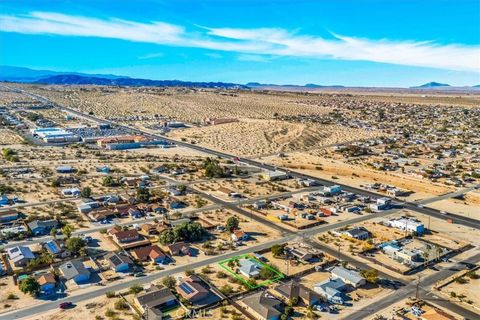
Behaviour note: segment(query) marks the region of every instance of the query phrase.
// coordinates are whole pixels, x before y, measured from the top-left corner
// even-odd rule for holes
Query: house
[[[340,279],[347,284],[349,284],[356,288],[366,283],[365,279],[357,272],[356,271],[347,269],[343,267],[336,267],[331,270],[331,274],[334,279]]]
[[[46,273],[41,275],[36,278],[37,281],[40,286],[40,291],[44,294],[49,294],[54,292],[56,286],[56,282],[55,277],[52,273]]]
[[[156,235],[167,229],[167,227],[162,224],[150,224],[149,223],[141,225],[139,232],[140,233],[145,236],[149,236]]]
[[[418,234],[422,234],[425,230],[423,223],[422,223],[418,220],[406,217],[401,217],[403,218],[389,220],[387,223],[389,226],[395,228],[409,232],[415,232]]]
[[[74,173],[75,171],[75,169],[73,167],[69,166],[60,166],[56,168],[56,172],[59,173],[66,174],[70,173]]]
[[[314,292],[303,285],[294,280],[289,281],[289,282],[276,286],[274,290],[278,294],[286,301],[290,301],[292,298],[296,298],[300,302],[302,302],[305,306],[314,305],[318,303],[321,299],[320,295]]]
[[[50,220],[35,220],[28,223],[27,224],[33,235],[42,235],[49,234],[52,229],[57,228],[59,224],[57,220],[52,219]]]
[[[323,207],[319,209],[318,215],[321,217],[327,217],[332,215],[333,213],[330,209],[326,208],[323,208]]]
[[[239,272],[244,276],[250,279],[251,278],[256,278],[260,275],[261,265],[256,261],[252,259],[244,258],[239,260]]]
[[[68,257],[71,255],[70,251],[66,250],[63,241],[55,239],[47,241],[43,244],[43,246],[48,253],[55,257],[64,258]]]
[[[409,263],[417,261],[419,261],[422,256],[423,252],[421,250],[415,249],[409,250],[402,248],[394,253],[393,257],[404,262]]]
[[[118,253],[112,252],[105,255],[105,258],[108,262],[111,268],[116,272],[128,272],[130,269],[130,267],[133,263],[131,259],[125,254],[123,253]]]
[[[1,195],[0,196],[0,204],[1,206],[8,205],[10,204],[10,200],[7,195],[3,194]]]
[[[23,246],[14,246],[16,247],[8,248],[6,251],[10,260],[11,261],[15,267],[23,267],[27,265],[29,261],[35,259],[35,256],[29,247]]]
[[[162,310],[167,310],[178,304],[178,302],[176,298],[167,287],[161,286],[152,285],[144,292],[139,294],[133,299],[136,305],[142,314],[146,314],[148,320],[162,320]]]
[[[245,298],[240,302],[245,306],[247,311],[253,315],[258,319],[263,320],[279,320],[283,310],[283,306],[281,301],[263,291],[256,293]]]
[[[179,196],[183,194],[183,192],[179,189],[174,186],[168,186],[166,190],[169,195],[172,196]]]
[[[87,282],[90,278],[91,274],[89,270],[84,266],[83,262],[77,260],[73,260],[63,264],[58,268],[63,278],[67,281],[73,280],[75,283],[79,284]]]
[[[188,205],[185,203],[181,201],[174,201],[169,204],[170,209],[174,209],[174,210],[186,208]]]
[[[276,170],[274,171],[268,171],[264,172],[261,174],[261,178],[267,181],[282,180],[286,179],[288,178],[288,174],[282,171]]]
[[[112,234],[112,236],[117,243],[128,243],[136,241],[140,239],[140,236],[137,230],[133,229],[129,230],[121,231],[118,231]]]
[[[303,261],[307,262],[313,258],[313,254],[307,250],[303,248],[297,247],[286,247],[286,250],[287,248],[289,254],[302,261]]]
[[[365,240],[369,238],[370,237],[370,233],[366,228],[362,227],[355,227],[353,228],[345,231],[342,233],[346,235],[349,237],[359,240]]]
[[[177,293],[185,299],[192,303],[197,302],[205,298],[210,294],[209,289],[205,283],[196,275],[194,275],[181,279],[176,288]]]
[[[143,261],[151,261],[155,263],[162,264],[167,263],[168,259],[167,255],[156,245],[149,245],[151,246],[141,247],[131,250],[131,254],[136,260]]]
[[[246,241],[249,239],[249,235],[243,231],[236,229],[238,230],[234,230],[231,235],[232,240],[236,242],[239,241]]]
[[[113,218],[114,216],[115,218],[115,214],[112,210],[108,209],[102,209],[100,210],[95,210],[88,213],[87,215],[92,221],[97,222],[108,220]]]
[[[323,281],[314,285],[314,291],[330,303],[343,305],[345,301],[343,291],[347,290],[347,284],[340,279],[327,279]]]
[[[66,188],[61,190],[61,194],[65,197],[79,197],[81,194],[81,192],[79,188],[73,187],[75,188]]]
[[[175,243],[168,245],[168,249],[170,253],[172,256],[191,255],[191,253],[190,246],[184,242],[179,242]]]
[[[6,223],[14,221],[19,219],[20,215],[18,211],[13,209],[11,209],[4,211],[0,212],[0,223]]]
[[[259,210],[264,209],[267,207],[267,201],[265,200],[259,200],[255,202],[254,201],[253,205],[252,205],[255,210]]]

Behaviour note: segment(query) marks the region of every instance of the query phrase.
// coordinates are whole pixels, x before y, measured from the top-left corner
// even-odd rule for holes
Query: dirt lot
[[[338,160],[323,158],[315,154],[315,152],[297,152],[288,154],[288,158],[280,158],[276,156],[264,157],[260,160],[284,167],[329,180],[334,179],[340,183],[358,187],[376,182],[395,186],[402,189],[415,191],[407,200],[422,199],[450,192],[454,190],[454,188],[434,183],[407,175],[400,172],[381,172],[370,169],[360,165],[355,165],[347,164],[342,161]]]
[[[9,129],[0,129],[0,145],[13,145],[22,143],[24,141],[23,138],[13,131]]]
[[[17,284],[15,285],[12,277],[4,277],[0,279],[0,312],[4,312],[22,308],[27,305],[31,305],[41,303],[41,300],[34,299],[31,295],[22,293],[19,289]]]
[[[95,319],[96,316],[100,316],[104,319],[109,317],[106,316],[108,310],[115,312],[115,315],[121,319],[126,320],[133,320],[137,319],[135,314],[130,310],[116,310],[114,304],[120,298],[107,298],[102,296],[78,304],[75,308],[64,310],[59,310],[57,309],[40,315],[36,315],[27,319],[36,320],[66,320],[89,319]]]
[[[382,135],[379,133],[357,129],[352,129],[346,130],[340,126],[293,123],[273,120],[243,119],[239,122],[201,128],[195,128],[176,131],[172,132],[170,136],[177,139],[186,139],[208,147],[244,156],[255,156],[268,155],[273,153],[303,150],[365,138],[370,138]],[[242,144],[237,142],[242,140]]]
[[[455,281],[450,284],[442,289],[442,292],[450,296],[450,298],[454,301],[458,301],[460,300],[465,302],[480,311],[480,296],[478,293],[478,288],[480,288],[480,278],[475,279],[471,279],[465,276],[461,278],[467,283],[459,283]],[[451,292],[454,292],[456,295],[456,297],[451,297]],[[477,269],[476,273],[478,277],[480,274]],[[462,299],[459,298],[462,297]]]
[[[480,220],[480,191],[472,191],[465,194],[465,200],[460,200],[452,198],[440,201],[435,202],[428,205],[428,206],[439,210],[443,210],[475,219]]]

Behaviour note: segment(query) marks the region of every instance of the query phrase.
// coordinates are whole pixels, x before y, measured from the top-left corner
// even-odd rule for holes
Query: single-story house
[[[27,265],[29,261],[35,259],[35,256],[29,247],[23,246],[14,246],[16,247],[9,248],[6,250],[9,258],[12,262],[15,267],[23,267]]]
[[[53,228],[57,228],[59,225],[58,221],[53,219],[49,219],[51,220],[34,220],[28,223],[27,224],[33,235],[42,235],[49,234],[50,232]]]
[[[46,241],[43,245],[43,246],[47,252],[53,256],[61,258],[65,258],[71,255],[70,251],[69,251],[65,249],[65,245],[63,241],[56,239]]]
[[[72,166],[68,166],[66,165],[64,166],[60,166],[56,168],[56,172],[59,173],[64,173],[62,174],[70,173],[74,173],[75,171],[75,170]]]
[[[63,264],[58,268],[63,278],[67,281],[72,280],[76,283],[79,284],[87,282],[90,278],[91,274],[89,270],[84,266],[83,262],[77,260],[73,260]]]
[[[352,238],[359,240],[365,240],[369,238],[370,237],[370,233],[366,228],[362,227],[355,227],[353,228],[345,231],[342,233]]]
[[[106,255],[105,254],[105,258],[109,263],[110,267],[116,272],[127,272],[130,270],[130,266],[134,263],[132,261],[126,254],[122,253],[111,252]]]
[[[5,223],[14,221],[19,219],[20,216],[18,211],[13,209],[9,209],[11,210],[8,210],[0,212],[0,223]]]
[[[336,267],[331,270],[331,274],[334,279],[340,279],[344,282],[351,285],[356,288],[366,283],[366,280],[356,271],[344,268],[345,267]]]
[[[56,283],[55,276],[51,273],[46,273],[41,275],[36,279],[40,286],[40,291],[45,294],[53,293],[54,289],[55,291]]]
[[[79,188],[74,187],[72,188],[66,188],[61,190],[61,194],[65,197],[79,197],[81,194],[81,192]]]
[[[279,320],[283,310],[283,305],[281,301],[272,296],[267,294],[266,292],[260,291],[241,300],[242,304],[245,306],[247,311],[253,315],[258,319],[265,320]]]
[[[278,294],[284,299],[288,301],[293,298],[297,298],[299,302],[301,301],[305,306],[313,305],[317,304],[321,299],[320,295],[314,292],[308,288],[294,280],[289,281],[289,282],[276,286],[274,290]]]
[[[116,232],[112,235],[114,239],[117,243],[127,243],[136,241],[140,239],[140,236],[137,230],[133,229],[129,229],[131,230],[120,231]]]
[[[178,304],[177,298],[173,295],[169,289],[163,286],[158,286],[152,285],[144,292],[139,294],[134,299],[135,303],[141,312],[143,314],[147,313],[147,319],[162,320],[162,310],[170,309],[172,307]]]
[[[181,279],[176,287],[176,292],[180,295],[185,299],[192,303],[197,302],[207,297],[210,293],[208,286],[196,275],[194,275]]]
[[[246,241],[249,239],[249,235],[245,232],[237,229],[232,232],[231,237],[233,241]]]
[[[170,253],[172,256],[191,255],[191,251],[190,247],[187,243],[183,242],[178,242],[176,243],[175,243],[168,245],[168,249]]]
[[[260,275],[261,265],[253,259],[244,258],[239,260],[239,272],[244,276],[248,278],[255,278],[259,276]]]
[[[331,303],[338,304],[343,304],[345,301],[345,295],[341,292],[347,289],[347,284],[340,279],[327,279],[314,285],[314,291],[326,300]]]
[[[137,248],[130,251],[132,256],[136,259],[142,261],[151,261],[155,263],[163,264],[167,262],[168,260],[168,256],[161,250],[159,246],[155,245],[149,245],[151,246],[141,247]]]

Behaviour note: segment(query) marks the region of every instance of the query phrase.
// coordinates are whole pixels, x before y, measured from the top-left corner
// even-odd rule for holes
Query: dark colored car
[[[67,309],[73,307],[73,303],[71,302],[62,302],[64,303],[60,303],[59,306],[60,309]]]

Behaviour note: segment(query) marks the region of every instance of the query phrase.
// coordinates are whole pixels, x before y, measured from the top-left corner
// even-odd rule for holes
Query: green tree
[[[24,294],[29,293],[32,295],[37,295],[40,291],[40,285],[35,278],[29,276],[27,279],[21,281],[19,287],[19,288]]]
[[[89,187],[86,187],[82,188],[81,192],[81,196],[85,198],[89,198],[90,197],[92,193],[92,189]]]
[[[260,277],[263,279],[270,279],[276,276],[278,268],[272,264],[268,264],[268,265],[263,267],[260,271]]]
[[[284,246],[282,245],[274,245],[271,247],[271,251],[273,255],[273,256],[277,258],[283,256],[284,254]]]
[[[370,269],[368,270],[363,270],[359,273],[365,278],[366,281],[370,283],[375,284],[379,281],[378,272],[376,269]]]
[[[56,228],[52,228],[50,231],[50,236],[53,236],[51,237],[56,238],[58,230]]]
[[[136,195],[136,199],[140,202],[149,202],[151,195],[148,189],[147,188],[143,188],[139,187],[141,188],[137,188]]]
[[[61,230],[62,230],[62,234],[66,236],[68,238],[70,238],[72,234],[73,230],[73,228],[69,225],[68,224],[64,226]]]
[[[132,294],[137,294],[141,292],[142,290],[143,292],[143,287],[137,284],[132,285],[129,289],[129,292]]]
[[[83,250],[85,248],[86,244],[84,240],[78,237],[71,237],[66,240],[66,248],[72,252],[72,254],[76,255],[80,254]]]
[[[234,230],[239,228],[239,220],[236,216],[232,216],[228,218],[226,222],[225,227],[229,232],[233,232]]]
[[[176,280],[175,278],[171,276],[166,276],[168,277],[163,278],[162,283],[165,287],[172,289],[176,286]]]

